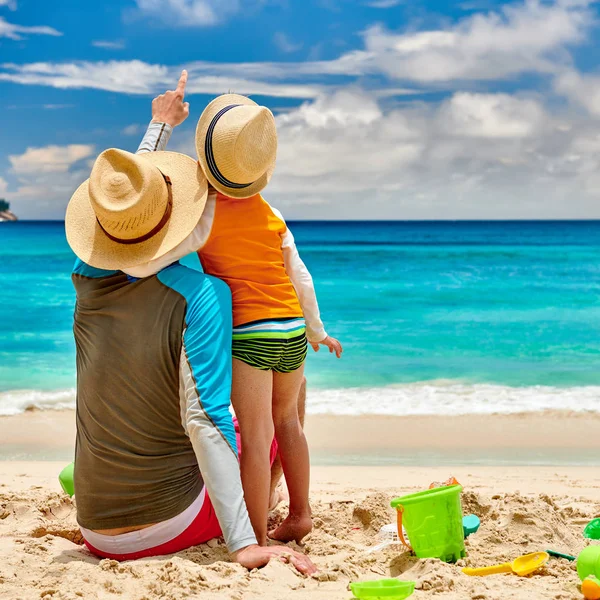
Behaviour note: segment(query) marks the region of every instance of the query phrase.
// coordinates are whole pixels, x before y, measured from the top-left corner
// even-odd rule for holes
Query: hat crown
[[[123,173],[114,173],[106,178],[106,183],[104,186],[102,181],[101,184],[104,189],[104,193],[115,200],[128,197],[134,193],[134,187],[128,176]]]
[[[275,161],[277,149],[277,136],[275,120],[270,110],[265,107],[254,105],[241,105],[233,108],[221,116],[215,128],[212,141],[212,147],[216,164],[221,174],[227,179],[235,183],[243,184],[252,183],[261,177]]]
[[[106,232],[124,240],[139,238],[154,229],[164,216],[168,201],[168,190],[163,176],[158,168],[142,158],[125,151],[117,149],[109,149],[100,154],[95,163],[90,176],[88,187],[90,202],[99,223]]]

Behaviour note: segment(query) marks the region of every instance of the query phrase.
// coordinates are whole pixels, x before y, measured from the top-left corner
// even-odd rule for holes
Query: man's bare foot
[[[291,514],[281,523],[279,527],[269,533],[270,538],[278,541],[285,542],[295,541],[299,544],[306,535],[311,532],[313,527],[312,518],[309,516],[298,516]]]
[[[273,510],[277,507],[279,503],[289,500],[289,495],[282,482],[279,482],[277,486],[273,491],[269,500],[269,511]]]

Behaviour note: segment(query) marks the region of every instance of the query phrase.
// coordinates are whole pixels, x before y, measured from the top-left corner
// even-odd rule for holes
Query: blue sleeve
[[[101,278],[111,276],[119,272],[115,270],[108,270],[98,269],[90,266],[81,260],[82,259],[77,258],[74,265],[73,269],[72,274],[75,274],[90,278]]]
[[[237,455],[236,435],[230,410],[232,317],[231,298],[228,286],[219,280],[178,264],[162,270],[156,275],[160,281],[183,296],[187,305],[180,366],[180,407],[184,426],[194,449],[200,470],[230,553],[256,543],[244,501]]]
[[[230,292],[228,286],[218,279],[204,275],[181,265],[174,265],[158,273],[159,280],[185,297],[187,303],[185,328],[183,338],[185,356],[193,381],[204,411],[209,419],[219,431],[233,452],[237,455],[235,431],[230,411],[231,373],[232,309]]]

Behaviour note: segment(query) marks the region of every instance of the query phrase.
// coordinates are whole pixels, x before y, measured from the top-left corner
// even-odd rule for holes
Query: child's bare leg
[[[273,539],[283,541],[301,541],[312,529],[312,521],[309,500],[310,466],[308,447],[300,421],[298,411],[298,395],[303,379],[304,366],[291,373],[273,373],[273,418],[283,470],[290,496],[290,514],[280,526],[269,534]]]
[[[259,544],[267,545],[267,528],[270,476],[270,449],[274,435],[273,423],[271,413],[272,391],[272,372],[256,369],[237,359],[233,359],[232,404],[239,422],[242,448],[240,462],[242,483],[249,516]]]
[[[271,481],[269,507],[271,510],[275,508],[279,502],[287,499],[282,491],[278,489],[281,482],[281,478],[283,474],[283,470],[281,464],[281,459],[279,451],[271,468]],[[306,402],[306,378],[303,378],[298,395],[298,414],[301,425],[304,429]]]

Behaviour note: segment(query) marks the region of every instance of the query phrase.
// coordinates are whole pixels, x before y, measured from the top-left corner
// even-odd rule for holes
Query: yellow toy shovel
[[[507,573],[514,573],[520,576],[526,576],[531,574],[546,563],[550,557],[547,552],[539,552],[521,556],[510,563],[506,563],[498,565],[480,568],[463,568],[463,573],[470,576],[484,576]]]

